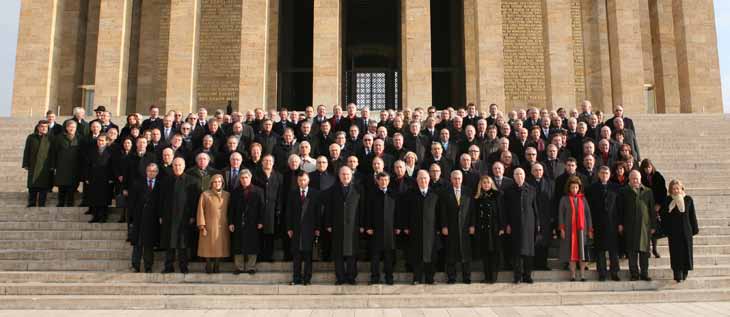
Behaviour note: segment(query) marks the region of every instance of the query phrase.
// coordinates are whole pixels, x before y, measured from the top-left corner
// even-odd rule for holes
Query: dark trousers
[[[152,247],[147,247],[141,246],[139,242],[138,244],[133,247],[132,256],[132,263],[133,267],[139,268],[140,266],[141,260],[144,260],[144,267],[147,272],[151,271],[154,261],[154,251]]]
[[[648,277],[648,262],[649,254],[648,252],[634,251],[628,251],[629,264],[629,268],[631,277]]]
[[[76,189],[71,186],[59,186],[58,199],[57,207],[72,207],[74,204],[74,198],[75,190]]]
[[[532,269],[533,256],[518,255],[513,257],[514,277],[515,280],[521,279],[523,280],[527,279],[531,279]]]
[[[411,264],[413,268],[413,282],[424,282],[428,284],[433,284],[434,280],[434,274],[435,272],[433,263],[416,262]],[[424,280],[425,277],[425,282]]]
[[[42,188],[29,188],[28,204],[26,205],[29,207],[45,207],[47,197],[48,189]]]
[[[258,257],[258,261],[268,262],[273,261],[274,241],[274,234],[268,234],[262,233],[260,236],[260,246],[259,250],[260,250]]]
[[[608,253],[609,267],[611,274],[616,274],[620,271],[619,260],[619,252],[616,250],[596,250],[596,254],[597,256],[596,260],[597,270],[600,276],[605,277],[607,274],[607,262],[606,253]]]
[[[488,282],[496,282],[498,277],[500,256],[499,252],[489,252],[482,255],[482,260],[484,276],[484,280]]]
[[[453,262],[449,261],[446,265],[446,272],[447,278],[449,282],[454,282],[456,279],[456,270],[457,262]],[[462,277],[464,282],[470,281],[471,273],[470,262],[458,262],[458,266],[459,265],[462,272]]]
[[[311,282],[312,272],[312,251],[297,251],[292,252],[293,278],[293,282],[298,283],[306,282],[307,283]],[[303,271],[301,270],[303,265]]]
[[[177,248],[179,249],[172,248],[168,248],[166,252],[165,261],[164,266],[166,270],[174,270],[173,265],[175,258],[177,252],[177,258],[179,267],[181,271],[188,271],[188,248]]]
[[[535,269],[540,270],[544,270],[548,269],[548,247],[547,245],[543,246],[541,245],[535,247],[534,266]]]
[[[321,250],[320,257],[321,261],[329,261],[331,260],[331,256],[332,238],[331,240],[332,235],[331,232],[325,231],[323,231],[320,239],[321,243],[320,250]]]
[[[383,267],[383,272],[385,275],[385,281],[393,281],[393,268],[394,256],[395,250],[385,250],[383,251],[375,252],[371,252],[370,263],[371,272],[370,279],[371,282],[380,282],[380,263],[382,257]]]
[[[348,282],[352,283],[356,280],[357,274],[357,256],[335,256],[334,259],[335,266],[336,280],[341,283]]]
[[[106,221],[107,216],[109,207],[107,206],[92,206],[94,207],[89,207],[89,210],[93,217],[95,219],[103,222]]]
[[[512,243],[511,237],[508,235],[503,235],[501,239],[502,239],[502,266],[505,270],[509,270],[513,269],[514,262],[512,263],[514,259],[512,248],[513,248]]]

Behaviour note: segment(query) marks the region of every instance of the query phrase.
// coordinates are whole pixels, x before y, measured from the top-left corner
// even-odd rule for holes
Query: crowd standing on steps
[[[132,271],[152,272],[155,251],[165,251],[164,272],[189,272],[189,261],[206,261],[205,273],[220,273],[220,262],[234,260],[233,274],[257,273],[257,262],[292,261],[292,284],[312,284],[313,261],[334,262],[336,284],[357,284],[358,262],[370,261],[370,284],[394,284],[396,267],[412,273],[412,284],[433,284],[435,271],[445,271],[447,283],[471,282],[474,261],[479,261],[484,283],[497,283],[499,270],[510,270],[513,283],[533,283],[533,270],[570,269],[570,281],[586,281],[587,262],[596,261],[599,281],[620,281],[620,258],[629,258],[629,279],[650,281],[649,254],[658,258],[657,238],[668,238],[674,281],[684,281],[693,267],[692,238],[699,231],[693,202],[678,179],[667,182],[649,158],[641,158],[634,122],[624,115],[622,105],[615,105],[612,118],[592,109],[590,101],[583,101],[579,109],[531,109],[502,112],[494,103],[482,114],[475,105],[438,110],[434,107],[382,111],[373,119],[369,110],[350,103],[344,109],[334,104],[330,117],[324,104],[297,112],[283,108],[267,112],[260,108],[244,113],[218,110],[210,117],[205,107],[186,115],[172,109],[162,116],[159,107],[152,105],[146,118],[137,113],[128,115],[122,129],[111,121],[111,113],[102,106],[95,108],[96,118],[88,122],[83,108],[74,108],[72,117],[59,123],[53,110],[37,123],[25,144],[22,167],[27,170],[28,207],[44,207],[54,186],[58,192],[57,207],[86,206],[93,222],[108,222],[111,208],[122,209],[120,222],[128,224],[128,241],[134,246],[131,258]]]

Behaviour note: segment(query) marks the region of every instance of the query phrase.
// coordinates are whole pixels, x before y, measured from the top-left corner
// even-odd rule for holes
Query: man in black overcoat
[[[232,234],[231,237],[232,253],[234,256],[234,261],[235,269],[233,273],[235,275],[245,272],[252,275],[256,273],[257,256],[259,252],[259,239],[260,231],[263,227],[264,195],[263,190],[252,184],[252,174],[249,169],[245,169],[240,172],[239,176],[240,186],[231,193],[228,211],[229,230]]]
[[[596,259],[597,269],[600,281],[605,281],[607,277],[606,258],[606,251],[609,255],[611,280],[616,281],[620,281],[618,274],[620,269],[619,264],[619,244],[617,207],[616,202],[618,195],[619,186],[614,183],[609,182],[610,176],[610,168],[606,166],[600,166],[598,174],[598,182],[594,183],[586,189],[586,197],[589,204],[594,231],[594,247],[597,258]]]
[[[548,257],[548,250],[550,246],[552,238],[554,225],[557,219],[557,212],[553,204],[554,195],[562,193],[556,190],[553,181],[548,178],[544,177],[544,169],[541,163],[535,163],[531,169],[531,177],[528,178],[528,184],[535,188],[537,198],[537,202],[539,217],[539,225],[541,229],[541,233],[536,241],[536,245],[534,263],[534,268],[538,270],[550,270],[547,263]]]
[[[357,268],[357,253],[360,235],[365,231],[362,225],[364,194],[362,188],[353,182],[353,170],[347,166],[342,166],[339,171],[339,183],[331,187],[326,193],[327,200],[324,219],[325,227],[332,235],[331,255],[335,262],[336,278],[336,285],[347,283],[352,285],[356,284]]]
[[[428,173],[424,170],[420,170],[416,177],[417,187],[412,189],[407,195],[408,220],[404,228],[404,232],[409,238],[409,260],[413,270],[413,285],[423,282],[425,277],[425,284],[434,284],[434,264],[437,259],[437,252],[440,246],[440,239],[438,235],[440,225],[438,220],[439,212],[439,195],[429,187],[430,178]]]
[[[297,175],[297,188],[292,189],[287,196],[287,208],[285,212],[286,216],[287,235],[291,240],[290,244],[291,248],[293,271],[292,285],[302,284],[307,285],[311,284],[312,270],[312,256],[313,246],[316,239],[320,235],[321,203],[320,191],[309,186],[309,175],[303,171],[299,171]]]
[[[274,242],[275,236],[280,235],[284,236],[282,230],[278,232],[276,231],[282,227],[279,225],[285,222],[282,213],[285,194],[282,175],[274,169],[274,157],[271,155],[265,155],[262,159],[262,167],[253,171],[253,184],[262,189],[264,201],[264,208],[262,211],[262,222],[263,226],[260,239],[261,245],[258,261],[266,261],[268,262],[273,260]]]
[[[537,235],[540,231],[538,210],[536,192],[534,188],[525,182],[525,171],[521,168],[516,168],[513,174],[515,183],[512,187],[505,189],[503,197],[504,201],[503,208],[505,223],[505,233],[512,237],[510,246],[512,250],[514,271],[514,283],[518,283],[522,282],[529,283],[533,282],[531,275],[532,267],[532,262],[535,251],[535,243]]]
[[[198,181],[192,177],[184,173],[186,161],[182,158],[174,158],[172,166],[172,176],[165,178],[161,185],[160,223],[161,224],[160,247],[167,249],[163,273],[174,273],[173,263],[176,253],[180,270],[185,275],[188,271],[188,252],[195,246],[192,242],[192,236],[198,233],[194,226],[198,202],[201,193]]]
[[[138,180],[133,184],[129,190],[129,198],[128,207],[129,213],[128,222],[130,243],[133,245],[132,259],[132,267],[135,272],[140,272],[140,260],[144,259],[144,266],[145,272],[151,272],[154,261],[154,256],[153,249],[158,239],[159,218],[161,201],[160,196],[161,191],[157,177],[159,172],[157,164],[151,162],[146,169],[146,176],[143,180]]]
[[[395,244],[396,226],[396,211],[397,195],[389,189],[390,177],[386,172],[380,172],[375,177],[376,186],[372,188],[367,193],[365,204],[365,214],[364,225],[366,232],[370,239],[369,244],[371,271],[370,284],[380,284],[380,263],[382,258],[386,284],[393,285],[393,266],[396,243]]]
[[[472,254],[471,240],[475,230],[474,226],[475,222],[474,214],[472,211],[473,200],[469,189],[462,187],[463,177],[461,170],[456,170],[450,173],[450,186],[445,187],[440,194],[439,200],[440,204],[440,212],[441,234],[446,237],[445,256],[447,279],[447,283],[452,284],[456,282],[456,265],[458,263],[462,272],[462,279],[465,284],[471,284],[471,272],[470,263],[472,259]]]

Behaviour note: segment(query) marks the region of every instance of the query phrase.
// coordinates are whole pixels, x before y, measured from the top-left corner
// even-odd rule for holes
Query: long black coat
[[[442,228],[448,228],[448,235],[445,239],[446,243],[446,257],[448,262],[467,262],[471,261],[472,255],[472,248],[471,243],[472,235],[469,234],[469,228],[474,226],[475,222],[473,210],[473,202],[470,191],[462,186],[460,194],[460,204],[457,204],[456,197],[452,186],[447,186],[441,191],[439,199],[440,207],[440,223]]]
[[[247,255],[259,253],[259,231],[256,226],[262,223],[262,217],[264,206],[264,195],[262,190],[254,185],[250,185],[248,196],[242,187],[238,188],[231,193],[231,200],[229,204],[228,215],[229,223],[235,226],[235,228],[231,238],[232,254]]]
[[[281,174],[274,170],[273,170],[268,178],[262,169],[258,169],[253,172],[253,184],[262,189],[264,203],[264,207],[262,211],[262,215],[263,233],[268,234],[275,234],[277,219],[285,216],[281,214],[283,210],[285,196],[284,193],[283,179]]]
[[[657,218],[654,214],[654,200],[652,190],[642,185],[638,194],[628,185],[620,189],[617,206],[620,224],[624,226],[623,234],[627,251],[636,251],[643,250],[648,252],[648,244],[650,239],[646,240],[647,245],[641,245],[641,230],[645,229],[649,238],[651,237],[650,229],[656,229],[656,222]],[[644,221],[642,212],[639,204],[643,204],[647,208],[648,222],[649,226],[642,229]]]
[[[379,188],[374,188],[367,193],[365,204],[365,217],[363,226],[367,230],[373,229],[374,233],[370,238],[370,248],[371,252],[387,251],[395,249],[396,210],[397,200],[397,195],[389,190],[384,193]]]
[[[527,183],[520,187],[516,185],[504,190],[503,197],[504,226],[510,225],[511,229],[511,233],[512,251],[514,255],[530,256],[534,256],[535,242],[540,229],[539,226],[539,216],[535,189]]]
[[[125,166],[126,170],[124,173],[124,188],[129,188],[135,182],[145,178],[146,172],[146,167],[151,163],[157,163],[157,156],[154,152],[148,151],[140,156],[140,153],[134,151],[127,158]]]
[[[440,225],[438,220],[439,214],[439,195],[434,191],[429,189],[425,198],[417,187],[410,191],[407,197],[408,217],[408,221],[405,229],[409,229],[409,247],[408,252],[411,263],[434,263],[437,259],[437,252],[440,247],[440,240],[438,236],[440,229]]]
[[[292,252],[299,251],[310,252],[312,248],[315,238],[314,230],[320,230],[321,226],[322,192],[309,186],[304,202],[300,199],[301,194],[299,189],[293,189],[287,194],[288,207],[285,212],[286,218],[286,229],[293,231],[290,244]]]
[[[585,192],[591,212],[592,221],[594,230],[594,246],[597,251],[619,251],[619,242],[618,227],[619,221],[617,211],[617,200],[619,187],[614,183],[609,183],[605,186],[599,182],[597,182],[588,187]]]
[[[36,133],[28,135],[25,143],[22,166],[24,168],[28,170],[27,187],[30,188],[43,188],[47,189],[52,187],[52,175],[49,168],[49,154],[51,147],[51,137],[47,135],[42,136]]]
[[[160,236],[160,246],[164,248],[185,248],[194,247],[193,240],[197,232],[194,224],[190,224],[190,220],[195,218],[200,195],[200,186],[196,179],[186,174],[179,176],[172,175],[162,179],[160,186],[161,193],[160,216],[162,220]]]
[[[101,153],[94,147],[86,154],[85,175],[84,179],[88,181],[88,186],[85,187],[87,200],[89,206],[98,207],[104,207],[109,205],[112,197],[113,177],[111,165],[111,149],[107,146]]]
[[[475,258],[480,259],[490,253],[501,252],[501,246],[499,232],[503,227],[501,218],[502,214],[501,210],[502,208],[502,193],[496,190],[484,191],[479,198],[474,199],[472,214],[474,215],[475,223],[475,235],[473,245]]]
[[[693,200],[690,196],[684,196],[685,212],[681,212],[675,207],[672,211],[668,210],[672,200],[671,196],[666,198],[661,210],[662,228],[668,236],[668,240],[670,255],[670,265],[673,270],[693,270],[693,236],[699,234],[699,229],[695,210]]]
[[[77,186],[79,182],[81,145],[80,138],[75,135],[73,139],[69,139],[65,133],[56,136],[53,141],[49,163],[51,168],[55,169],[54,182],[55,186]]]
[[[364,195],[363,190],[359,185],[351,184],[346,197],[343,191],[343,187],[340,183],[331,187],[326,193],[327,201],[325,209],[325,217],[324,222],[326,228],[332,228],[332,245],[331,254],[333,257],[350,256],[356,256],[358,248],[360,233],[359,231],[362,226],[364,209]]]
[[[139,180],[133,184],[129,191],[128,210],[128,222],[130,225],[130,241],[132,245],[140,245],[146,247],[153,247],[158,238],[159,221],[161,200],[160,197],[162,191],[159,181],[155,181],[153,188],[150,192],[146,179],[143,180]]]
[[[533,179],[529,179],[527,183],[535,188],[537,197],[537,202],[539,217],[539,223],[541,230],[541,238],[537,245],[549,246],[552,236],[552,231],[557,221],[557,211],[553,203],[555,192],[554,182],[547,178],[543,177],[539,183]]]

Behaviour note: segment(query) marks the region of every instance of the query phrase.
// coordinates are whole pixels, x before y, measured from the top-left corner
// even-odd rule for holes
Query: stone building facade
[[[37,115],[49,108],[68,115],[74,106],[104,105],[116,115],[133,112],[144,112],[151,103],[169,109],[192,111],[201,106],[220,108],[231,102],[234,109],[273,108],[280,106],[299,108],[306,104],[341,104],[351,100],[362,100],[373,107],[458,106],[471,101],[483,109],[493,102],[507,109],[529,106],[554,108],[574,106],[589,98],[597,109],[609,110],[614,104],[623,104],[629,112],[723,112],[713,0],[22,0],[12,111],[13,116]],[[378,33],[368,37],[368,29]]]

